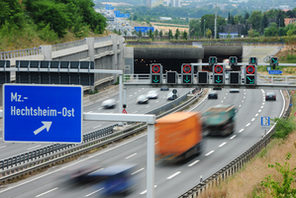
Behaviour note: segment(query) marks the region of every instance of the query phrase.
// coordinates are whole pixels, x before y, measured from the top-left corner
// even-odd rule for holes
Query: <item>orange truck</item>
[[[196,112],[177,112],[168,115],[157,120],[155,127],[156,153],[156,157],[158,160],[169,161],[175,162],[180,161],[192,156],[200,153],[202,149],[202,128],[201,115]]]

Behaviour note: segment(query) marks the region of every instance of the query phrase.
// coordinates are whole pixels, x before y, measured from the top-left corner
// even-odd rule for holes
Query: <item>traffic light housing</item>
[[[212,66],[216,64],[217,62],[217,57],[215,56],[210,56],[209,59],[209,65],[213,65]]]
[[[163,68],[161,64],[150,64],[150,80],[152,84],[161,84],[162,82],[162,74]]]
[[[276,57],[271,57],[270,62],[270,64],[271,68],[275,70],[278,66],[279,62],[278,64],[278,58]]]
[[[237,66],[237,64],[238,60],[236,56],[230,56],[229,59],[229,64],[231,67],[236,66]]]
[[[208,76],[209,73],[205,71],[201,71],[197,73],[198,75],[197,80],[198,78],[198,84],[208,84],[209,74]]]
[[[246,85],[250,85],[252,86],[256,85],[256,65],[255,65],[249,64],[251,65],[247,65],[245,69],[245,83]]]
[[[213,84],[224,84],[224,66],[222,65],[214,65],[213,74],[214,72],[213,79]]]
[[[249,64],[256,65],[258,64],[257,59],[256,57],[250,57],[249,60]]]
[[[181,70],[182,74],[182,83],[185,84],[192,84],[193,82],[193,68],[191,64],[182,64]]]
[[[229,75],[229,83],[233,85],[239,85],[241,83],[241,79],[240,72],[230,72]]]
[[[166,76],[166,83],[169,84],[177,84],[178,82],[178,75],[176,71],[167,71]]]

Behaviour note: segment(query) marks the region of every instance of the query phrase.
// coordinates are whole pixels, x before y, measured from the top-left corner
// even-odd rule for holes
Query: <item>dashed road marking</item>
[[[244,131],[244,129],[240,129],[239,132],[240,133]]]
[[[173,174],[166,178],[169,180],[175,177],[181,173],[181,171],[177,171],[177,172]]]
[[[86,195],[84,196],[87,197],[88,197],[102,190],[104,188],[101,188],[93,192]]]
[[[242,105],[239,105],[239,107],[240,109]]]
[[[263,108],[263,104],[260,108],[262,109]]]
[[[125,159],[129,159],[137,155],[137,153],[134,153],[130,155],[125,158]]]
[[[222,99],[221,103],[225,102],[223,101]]]
[[[246,127],[250,126],[250,123],[249,123],[245,125],[247,126]]]
[[[211,151],[205,154],[205,156],[208,156],[212,154],[213,152],[214,154],[214,150]]]
[[[258,110],[259,114],[262,110],[260,109]]]
[[[258,113],[254,116],[257,117],[259,114]]]
[[[141,168],[141,169],[134,171],[136,172],[131,173],[131,175],[134,175],[144,170],[144,168]]]
[[[245,100],[242,100],[242,104],[244,101]]]
[[[53,191],[58,189],[58,187],[57,187],[55,188],[54,188],[45,192],[35,196],[36,197],[40,197]]]
[[[228,143],[226,142],[221,143],[218,147],[220,148],[224,146],[224,145]]]
[[[139,194],[142,195],[146,193],[148,191],[146,190],[143,191]],[[156,186],[158,185],[154,185],[154,188],[158,187]]]
[[[255,121],[255,118],[252,118],[251,122],[252,120],[252,122]]]
[[[201,160],[195,160],[195,161],[189,164],[188,167],[191,167],[199,162]]]
[[[237,135],[232,135],[234,136],[230,137],[231,140],[235,138],[236,136]]]

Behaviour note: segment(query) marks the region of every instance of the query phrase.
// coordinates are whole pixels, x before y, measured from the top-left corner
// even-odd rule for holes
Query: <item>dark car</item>
[[[232,93],[239,93],[241,91],[238,89],[230,89],[229,92]]]
[[[160,91],[169,91],[169,87],[162,87],[161,86]]]
[[[214,87],[213,90],[222,90],[222,88],[220,87]]]
[[[218,99],[218,95],[217,92],[212,91],[212,93],[211,91],[208,95],[208,99]]]
[[[276,94],[273,92],[267,92],[265,98],[266,101],[276,101]]]

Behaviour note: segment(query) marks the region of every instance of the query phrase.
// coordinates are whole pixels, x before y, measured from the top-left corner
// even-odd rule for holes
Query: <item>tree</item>
[[[150,28],[148,33],[149,37],[150,38],[153,40],[154,40],[154,35],[152,30]]]
[[[163,36],[163,31],[161,30],[159,34],[160,38],[161,40]]]
[[[262,14],[261,11],[255,11],[253,12],[252,13],[250,17],[249,16],[248,22],[252,25],[252,29],[256,30],[256,31],[260,32],[262,18]]]
[[[185,29],[182,36],[182,37],[185,41],[186,40],[188,39],[188,35]]]
[[[268,27],[268,19],[266,14],[263,14],[263,15],[260,26],[261,26],[260,32],[262,33],[260,34],[264,33],[264,29],[267,27]]]
[[[285,27],[285,29],[287,36],[291,36],[296,35],[296,24],[289,24],[289,25]]]
[[[248,36],[251,37],[259,37],[260,35],[260,33],[253,29],[250,29],[248,32]]]
[[[173,37],[173,34],[171,29],[169,29],[168,36],[168,37],[170,41]]]
[[[180,36],[180,32],[178,28],[177,27],[175,34],[175,39],[178,40]]]
[[[157,28],[154,32],[154,37],[157,38],[158,38],[159,32]]]
[[[271,23],[269,27],[264,29],[264,36],[278,36],[279,32],[278,28],[276,23]]]
[[[212,37],[212,33],[211,29],[207,29],[206,32],[206,36],[207,38],[211,38]]]
[[[189,34],[191,38],[194,37],[192,38],[197,38],[202,36],[203,34],[201,27],[202,26],[203,28],[203,23],[205,22],[201,23],[202,22],[198,19],[192,19],[191,21],[190,19],[189,26]]]

